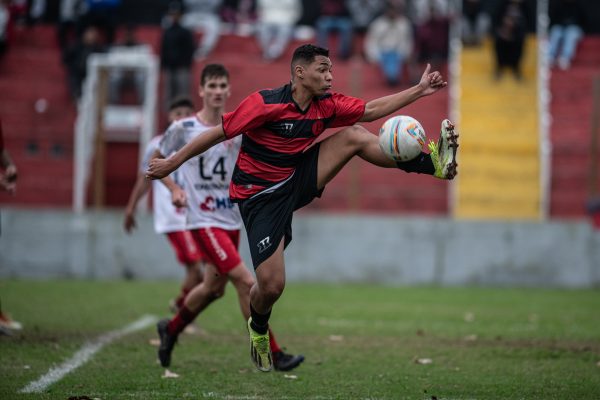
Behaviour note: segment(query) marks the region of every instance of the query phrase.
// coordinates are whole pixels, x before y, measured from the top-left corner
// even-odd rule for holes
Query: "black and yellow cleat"
[[[252,329],[251,324],[252,319],[250,317],[248,320],[247,326],[250,337],[250,352],[252,361],[259,370],[264,372],[268,372],[272,370],[273,364],[268,331],[264,334],[260,334]]]
[[[441,179],[451,180],[457,175],[457,168],[456,157],[458,146],[458,134],[453,124],[447,119],[442,121],[440,133],[440,137],[437,143],[430,141],[429,145],[430,155],[434,165],[435,171],[434,176]]]

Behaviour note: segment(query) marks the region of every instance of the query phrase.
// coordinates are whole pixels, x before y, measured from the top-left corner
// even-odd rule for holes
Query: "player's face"
[[[205,107],[216,108],[220,108],[224,107],[227,99],[231,95],[229,82],[226,77],[213,77],[207,79],[204,84],[200,87],[199,94],[202,99],[203,99]]]
[[[316,56],[314,61],[304,68],[303,85],[309,89],[314,95],[323,95],[332,88],[332,82],[333,78],[332,71],[332,64],[330,58],[323,56]]]
[[[169,122],[171,122],[184,118],[191,116],[194,112],[194,110],[188,107],[183,106],[181,107],[177,107],[173,109],[169,112],[168,117]]]

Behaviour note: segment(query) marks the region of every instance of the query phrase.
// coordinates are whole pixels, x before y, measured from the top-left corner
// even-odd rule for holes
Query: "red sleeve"
[[[257,92],[256,92],[244,99],[234,111],[224,114],[222,118],[222,124],[225,136],[229,139],[250,130],[261,126],[266,120],[268,110],[265,106],[262,96]]]
[[[332,128],[349,126],[353,125],[361,119],[365,111],[366,102],[363,100],[358,98],[347,96],[337,93],[332,93],[332,101],[334,102],[335,114],[335,118],[328,127]]]

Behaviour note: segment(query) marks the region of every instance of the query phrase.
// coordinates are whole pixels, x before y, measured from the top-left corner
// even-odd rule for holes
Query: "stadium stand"
[[[21,174],[18,193],[15,197],[0,195],[3,203],[25,205],[70,207],[72,185],[73,125],[77,115],[66,88],[65,78],[52,26],[36,26],[16,38],[14,47],[0,67],[0,90],[12,93],[0,100],[0,111],[5,119],[4,128],[8,147],[12,150]],[[444,215],[447,211],[447,184],[422,176],[404,174],[394,170],[384,171],[357,160],[329,185],[322,200],[313,204],[311,209],[419,212]],[[233,95],[230,104],[234,105],[251,92],[259,89],[278,86],[289,81],[289,61],[294,43],[280,60],[268,63],[262,60],[255,38],[227,35],[220,40],[212,56],[204,62],[221,62],[228,66],[232,74]],[[130,186],[134,179],[137,160],[137,146],[126,143],[109,143],[107,152],[110,162],[106,164],[106,206],[123,206]],[[349,61],[334,60],[335,87],[338,91],[370,99],[389,93],[389,89],[382,83],[376,66],[354,59]],[[440,120],[447,115],[447,91],[406,108],[404,112],[418,118],[432,138],[437,137]],[[156,53],[159,45],[160,29],[154,25],[137,28],[136,33],[139,41],[150,45]],[[44,113],[35,113],[32,106],[43,96],[48,105]],[[196,62],[193,72],[194,88],[198,84],[200,71],[205,64]],[[372,132],[377,132],[381,122],[367,124]],[[28,147],[36,147],[37,152],[30,151]],[[61,150],[54,154],[53,147]]]
[[[457,216],[469,218],[536,219],[541,216],[541,200],[538,119],[538,90],[536,74],[537,44],[534,38],[527,41],[522,64],[523,80],[516,80],[507,70],[500,80],[494,79],[493,51],[490,40],[480,47],[464,47],[461,57],[461,92],[460,119],[461,135],[460,172],[457,188]]]
[[[43,24],[16,31],[12,47],[0,65],[0,114],[3,120],[6,143],[20,171],[18,194],[13,197],[0,193],[0,203],[24,206],[48,206],[70,208],[72,199],[73,155],[73,126],[77,113],[67,89],[65,76],[53,26]],[[552,95],[551,112],[553,119],[550,132],[553,150],[552,154],[550,216],[579,218],[585,215],[585,203],[588,195],[586,181],[590,164],[591,82],[600,64],[600,37],[588,36],[581,43],[571,69],[567,71],[553,71],[550,81]],[[322,200],[310,205],[309,210],[389,212],[415,212],[434,215],[448,214],[448,184],[428,177],[378,169],[355,159],[328,187]],[[203,62],[223,62],[231,70],[233,87],[232,106],[252,91],[262,88],[279,86],[289,79],[288,61],[295,43],[291,44],[286,53],[280,60],[267,63],[263,61],[256,41],[251,37],[226,35],[220,41],[211,58]],[[334,59],[335,90],[369,99],[389,93],[389,89],[382,83],[376,66],[367,64],[356,58],[344,61]],[[137,145],[129,143],[111,143],[108,150],[111,161],[106,172],[108,178],[106,206],[122,206],[135,173],[134,167],[137,163]],[[436,138],[440,120],[448,114],[448,90],[441,94],[407,107],[403,113],[414,116],[422,122],[430,138]],[[469,130],[488,128],[482,114],[463,108],[461,126],[460,184],[468,183],[470,167],[481,172],[482,162],[469,158]],[[514,92],[526,96],[524,88],[511,82],[512,77],[508,76],[495,87],[490,79],[492,93],[503,94],[507,100],[485,108],[490,109],[512,103]],[[480,73],[492,74],[483,63],[492,61],[489,53],[462,55],[473,59],[462,69],[463,81]],[[161,30],[154,24],[137,27],[138,40],[149,45],[157,52]],[[524,183],[519,191],[531,205],[521,211],[520,217],[533,214],[539,193]],[[536,132],[537,120],[522,107],[518,114],[512,113],[511,120],[519,119],[519,125]],[[521,175],[537,175],[535,162],[520,160]],[[478,87],[474,102],[481,104],[493,99]],[[533,60],[526,59],[525,80],[532,80]],[[194,85],[198,84],[199,72],[204,64],[198,62],[194,67]],[[462,87],[465,106],[469,100],[469,87]],[[373,132],[377,132],[381,121],[366,125]],[[537,147],[537,134],[527,144]],[[469,115],[481,118],[469,122]],[[502,132],[508,132],[506,126],[499,125]],[[536,104],[528,97],[529,104]]]
[[[69,206],[71,202],[72,182],[73,129],[76,113],[66,86],[66,78],[60,58],[54,27],[45,25],[37,25],[26,29],[16,30],[13,44],[0,65],[0,114],[2,118],[6,145],[19,169],[19,182],[16,196],[0,195],[0,202],[22,205],[51,206]]]
[[[586,36],[579,45],[574,61],[570,69],[566,71],[562,71],[558,68],[553,69],[550,81],[550,87],[552,98],[550,106],[552,118],[551,133],[552,151],[551,210],[551,216],[570,218],[578,217],[585,213],[585,207],[588,200],[588,178],[590,174],[591,162],[591,137],[593,94],[593,78],[600,79],[600,36]],[[600,181],[596,183],[596,188],[600,188]]]

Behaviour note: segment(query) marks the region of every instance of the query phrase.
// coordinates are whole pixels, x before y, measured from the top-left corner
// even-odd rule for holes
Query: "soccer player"
[[[4,145],[2,126],[2,122],[0,119],[0,189],[12,194],[16,193],[16,184],[18,175],[16,167]],[[22,330],[22,325],[21,323],[10,318],[10,316],[2,311],[2,305],[0,300],[0,334],[5,334],[9,335],[16,331]]]
[[[453,179],[456,173],[457,134],[449,120],[442,121],[440,138],[437,143],[430,143],[431,154],[422,152],[416,159],[406,162],[396,162],[386,156],[379,147],[378,137],[355,123],[373,121],[391,114],[421,98],[435,93],[448,85],[439,72],[430,72],[430,65],[427,66],[418,84],[401,92],[368,101],[331,92],[333,78],[331,61],[327,49],[308,44],[296,48],[291,61],[291,82],[276,89],[255,92],[242,101],[237,109],[224,115],[221,123],[196,137],[169,158],[152,160],[146,175],[151,178],[162,178],[191,157],[204,154],[208,149],[243,133],[242,145],[230,185],[230,197],[239,207],[246,229],[257,281],[251,290],[251,316],[248,320],[251,353],[256,366],[264,372],[272,368],[270,355],[268,323],[273,306],[284,290],[285,282],[284,249],[292,239],[292,213],[309,203],[316,197],[320,197],[327,183],[356,155],[375,165],[386,168],[396,167],[405,171],[428,174],[441,179]],[[317,143],[313,144],[326,128],[347,127]]]
[[[204,281],[188,294],[181,309],[171,320],[165,319],[158,322],[157,328],[160,339],[158,354],[162,367],[170,366],[171,355],[178,336],[189,323],[212,302],[223,295],[227,281],[231,281],[237,292],[241,311],[246,321],[250,316],[250,289],[256,282],[238,253],[239,231],[242,223],[238,208],[229,198],[229,185],[240,146],[240,138],[218,144],[203,154],[184,163],[180,169],[184,190],[170,178],[162,180],[171,191],[173,204],[188,206],[187,227],[200,247],[206,259]],[[220,124],[227,99],[230,95],[229,73],[221,64],[209,64],[202,70],[199,91],[204,106],[195,116],[177,121],[170,126],[160,144],[156,157],[168,155]],[[286,354],[279,346],[272,333],[263,337],[272,351],[272,360],[276,370],[287,371],[298,366],[305,358],[301,355]]]
[[[177,256],[178,261],[184,266],[186,270],[179,295],[170,304],[171,311],[176,312],[182,306],[185,296],[197,285],[201,282],[203,277],[201,267],[202,254],[191,235],[186,229],[186,208],[179,208],[172,205],[170,192],[159,182],[152,182],[153,196],[153,220],[156,233],[166,235]],[[148,162],[157,149],[163,135],[157,135],[150,141],[146,147],[138,176],[130,194],[124,217],[124,230],[130,234],[136,225],[135,214],[137,205],[140,199],[150,189],[150,182],[145,177],[144,172],[147,168]],[[169,123],[194,114],[194,105],[190,99],[183,97],[172,101],[169,107],[168,118]],[[180,182],[177,171],[172,174],[174,180]]]
[[[7,150],[5,149],[4,144],[2,128],[2,121],[0,120],[0,189],[7,191],[9,193],[14,194],[16,190],[16,183],[18,175],[16,166],[12,160]]]

